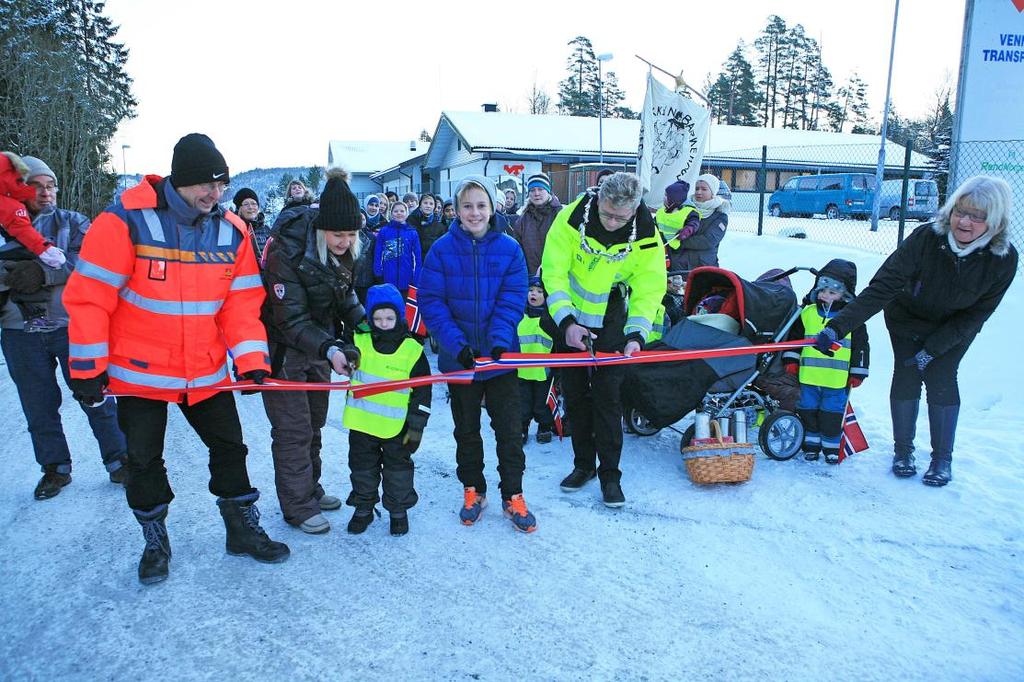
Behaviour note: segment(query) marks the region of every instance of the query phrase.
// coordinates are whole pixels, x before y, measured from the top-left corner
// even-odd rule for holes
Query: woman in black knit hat
[[[348,376],[358,362],[358,353],[351,344],[353,329],[365,315],[353,288],[354,265],[359,255],[358,233],[362,220],[359,202],[349,188],[347,172],[336,168],[327,171],[327,182],[317,207],[296,214],[275,228],[275,235],[267,249],[264,276],[268,293],[263,312],[272,361],[272,377],[292,381],[329,382],[332,371]],[[264,391],[262,395],[271,430],[275,477],[279,502],[286,521],[311,535],[327,532],[331,526],[320,511],[340,509],[342,503],[336,496],[326,495],[319,482],[321,471],[321,429],[326,423],[329,393],[321,391]]]

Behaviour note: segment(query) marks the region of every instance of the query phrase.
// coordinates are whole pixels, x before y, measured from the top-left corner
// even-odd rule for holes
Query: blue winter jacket
[[[422,253],[418,234],[414,227],[393,220],[380,229],[376,237],[374,259],[374,273],[380,281],[392,284],[401,291],[406,291],[411,284],[417,284],[421,265]]]
[[[492,217],[490,229],[478,241],[463,230],[458,219],[454,220],[447,233],[436,241],[425,259],[418,288],[418,302],[426,326],[440,345],[438,367],[443,373],[464,368],[455,358],[466,345],[479,355],[489,356],[493,348],[500,346],[511,352],[519,351],[517,327],[524,314],[527,302],[528,281],[524,254],[518,243],[499,228]],[[477,380],[494,377],[502,372],[488,372],[477,376]]]

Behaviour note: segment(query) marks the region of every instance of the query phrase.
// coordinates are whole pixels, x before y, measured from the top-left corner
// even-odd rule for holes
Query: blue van
[[[874,196],[875,176],[867,173],[839,173],[802,176],[792,178],[781,188],[771,194],[768,203],[770,215],[777,217],[793,216],[810,217],[816,214],[822,214],[829,219],[839,219],[845,217],[865,218],[870,215]]]

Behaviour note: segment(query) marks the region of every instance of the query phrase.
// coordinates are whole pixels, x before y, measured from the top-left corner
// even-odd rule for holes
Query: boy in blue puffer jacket
[[[379,230],[376,238],[374,256],[374,273],[380,282],[393,284],[405,299],[410,285],[418,282],[422,257],[421,245],[417,231],[406,222],[408,208],[403,203],[398,202],[391,208],[391,220]]]
[[[519,244],[505,233],[493,215],[498,202],[495,183],[481,176],[467,176],[461,180],[455,191],[456,220],[428,252],[418,286],[418,300],[425,323],[440,343],[438,366],[442,372],[474,368],[476,357],[487,356],[499,360],[504,351],[519,351],[517,328],[527,306],[527,276],[525,258]],[[529,533],[536,529],[536,518],[526,507],[521,486],[526,459],[521,441],[518,382],[515,370],[478,373],[471,384],[450,384],[451,408],[455,426],[457,475],[464,488],[464,503],[460,515],[463,525],[474,525],[486,505],[483,442],[481,436],[481,402],[484,398],[495,433],[503,510],[518,530]]]

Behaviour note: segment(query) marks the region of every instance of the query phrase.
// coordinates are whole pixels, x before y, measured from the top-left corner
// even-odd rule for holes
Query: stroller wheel
[[[690,446],[695,435],[695,426],[696,425],[692,424],[685,429],[681,438],[680,447],[680,451],[682,452],[684,448]]]
[[[759,428],[758,441],[763,453],[770,458],[781,461],[789,460],[797,454],[801,449],[804,433],[804,428],[798,416],[794,413],[782,410],[778,410],[768,415]]]
[[[634,433],[643,437],[655,435],[660,429],[651,425],[647,418],[635,409],[630,409],[627,416],[628,428]]]

